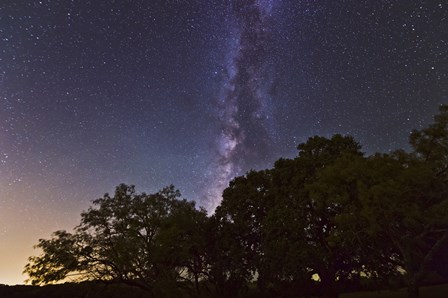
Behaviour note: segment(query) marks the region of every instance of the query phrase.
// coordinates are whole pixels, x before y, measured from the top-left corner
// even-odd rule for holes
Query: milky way
[[[230,39],[229,54],[226,63],[226,71],[222,89],[219,98],[217,115],[221,124],[221,131],[216,141],[216,156],[210,169],[203,201],[204,207],[212,213],[220,201],[223,190],[231,179],[245,171],[251,166],[265,160],[269,157],[269,148],[272,142],[269,109],[271,78],[269,74],[272,70],[267,42],[270,37],[270,24],[273,5],[272,1],[262,1],[241,0],[232,2],[233,20],[231,30],[233,34]]]
[[[385,1],[249,0],[140,0],[89,1],[46,0],[32,1],[0,0],[0,283],[23,283],[22,269],[39,238],[48,238],[55,230],[71,230],[79,221],[79,214],[89,206],[92,200],[112,191],[120,183],[135,184],[138,191],[152,193],[173,183],[187,199],[198,201],[210,211],[214,210],[230,180],[252,169],[270,168],[279,157],[292,158],[297,155],[297,145],[313,135],[330,136],[336,133],[353,135],[367,153],[384,152],[407,146],[409,131],[427,126],[441,103],[448,103],[448,8],[444,1],[391,0]]]

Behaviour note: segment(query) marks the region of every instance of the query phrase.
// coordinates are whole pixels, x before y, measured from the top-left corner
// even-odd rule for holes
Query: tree
[[[29,274],[31,283],[34,285],[41,284],[47,284],[56,281],[62,280],[67,277],[70,273],[82,270],[83,262],[82,260],[78,259],[79,252],[76,244],[77,242],[76,236],[65,231],[57,231],[53,233],[51,240],[40,239],[35,248],[39,248],[44,252],[40,257],[33,256],[29,258],[29,262],[25,267],[24,273]]]
[[[182,282],[193,283],[194,295],[198,297],[201,295],[200,285],[200,281],[206,279],[208,272],[208,265],[206,261],[206,256],[207,244],[205,235],[207,234],[208,218],[205,210],[201,208],[200,210],[195,209],[195,202],[189,202],[179,201],[175,203],[181,205],[175,208],[163,224],[158,238],[158,242],[160,246],[159,253],[159,257],[166,266],[167,262],[172,268],[178,268],[177,280]]]
[[[273,191],[276,203],[273,212],[278,213],[277,218],[281,219],[282,224],[278,225],[275,220],[271,224],[271,229],[278,230],[278,226],[284,227],[268,240],[272,243],[280,242],[283,238],[297,249],[297,254],[292,254],[287,250],[290,248],[286,245],[286,251],[297,266],[296,272],[305,269],[309,279],[314,274],[318,274],[322,293],[326,297],[338,297],[336,282],[351,277],[353,271],[358,270],[358,249],[346,242],[344,236],[345,232],[337,222],[338,214],[353,204],[353,197],[348,197],[343,203],[339,198],[328,192],[319,181],[320,173],[333,165],[342,158],[354,159],[363,157],[359,145],[352,137],[336,135],[329,139],[318,137],[310,138],[307,142],[299,145],[299,156],[292,160],[281,160],[276,163],[273,172]]]
[[[159,283],[163,287],[175,285],[170,290],[175,289],[179,280],[185,280],[189,275],[198,276],[199,272],[196,266],[191,266],[192,259],[200,257],[200,245],[196,247],[200,224],[206,218],[205,211],[199,211],[194,208],[194,203],[179,199],[180,193],[170,186],[154,194],[136,193],[134,186],[121,185],[117,187],[113,198],[107,194],[102,198],[93,201],[93,206],[81,214],[81,222],[73,234],[62,231],[56,232],[50,240],[40,240],[36,247],[42,250],[42,255],[30,257],[24,272],[28,274],[33,284],[44,284],[61,280],[74,273],[80,280],[101,280],[109,282],[119,282],[138,287],[152,293],[159,290],[155,288]],[[180,243],[190,243],[190,248],[183,245],[174,258],[166,252],[173,252],[174,239]],[[184,225],[186,216],[188,224]]]
[[[448,212],[447,187],[446,182],[436,177],[434,173],[427,163],[417,160],[413,156],[402,152],[389,155],[378,155],[370,159],[367,166],[370,170],[370,180],[360,186],[360,196],[362,204],[361,214],[368,224],[367,231],[377,240],[376,247],[382,250],[385,246],[391,246],[396,253],[389,261],[398,264],[405,271],[409,297],[418,297],[418,288],[428,271],[429,265],[433,257],[448,238]]]
[[[320,173],[316,190],[319,195],[339,197],[342,208],[336,218],[338,226],[349,232],[344,234],[345,241],[352,239],[354,246],[361,247],[364,253],[368,252],[370,257],[362,259],[361,263],[371,275],[385,275],[397,274],[397,268],[404,270],[404,275],[408,288],[408,296],[413,298],[419,295],[419,287],[429,272],[434,267],[433,260],[448,243],[448,181],[447,177],[448,161],[448,107],[442,106],[439,114],[435,118],[435,123],[420,131],[414,130],[409,138],[414,151],[409,153],[399,150],[389,154],[376,154],[367,158],[350,159],[340,160]],[[357,204],[343,202],[351,197],[350,201]],[[367,247],[364,243],[369,243],[372,248]]]
[[[435,116],[435,122],[422,130],[414,130],[410,137],[410,142],[415,151],[409,153],[398,151],[388,155],[376,155],[368,161],[368,165],[370,181],[366,181],[360,189],[363,208],[363,214],[369,224],[369,232],[378,239],[384,240],[376,244],[381,248],[386,243],[391,244],[397,253],[397,257],[393,261],[397,262],[404,271],[408,288],[408,296],[413,298],[419,296],[419,287],[430,269],[433,259],[447,243],[448,237],[448,106],[441,106],[439,114]]]
[[[418,159],[426,163],[430,164],[433,170],[436,171],[436,175],[439,176],[447,177],[448,165],[448,105],[441,105],[439,108],[439,114],[434,117],[434,123],[421,130],[413,130],[409,139],[410,143],[414,150],[414,153]]]
[[[262,224],[268,208],[268,192],[270,180],[269,173],[264,171],[257,172],[251,171],[246,176],[238,177],[231,181],[228,188],[224,190],[222,203],[218,207],[212,219],[217,237],[214,242],[214,253],[211,257],[212,274],[212,279],[217,284],[220,289],[233,289],[233,293],[225,293],[233,296],[250,281],[254,279],[256,273],[260,275],[261,248],[262,234]],[[225,296],[224,290],[221,290],[223,296]]]
[[[319,137],[310,138],[307,142],[299,145],[299,156],[293,160],[281,159],[276,162],[274,169],[268,171],[250,172],[246,176],[235,178],[224,192],[223,200],[216,213],[223,228],[227,227],[234,235],[229,239],[235,239],[233,247],[238,247],[228,256],[239,258],[237,262],[249,278],[258,276],[258,285],[265,291],[270,285],[278,289],[296,284],[303,284],[306,280],[310,281],[313,274],[320,274],[322,293],[327,297],[338,297],[335,286],[336,280],[348,276],[360,265],[356,259],[357,248],[343,241],[341,235],[343,231],[336,225],[335,218],[344,206],[332,196],[323,196],[316,181],[319,173],[344,156],[361,157],[360,146],[350,137],[336,135],[330,139]],[[347,200],[344,204],[351,204]]]
[[[337,277],[339,281],[360,279],[360,274],[376,282],[383,282],[389,278],[398,274],[397,267],[398,263],[391,260],[397,260],[397,251],[381,236],[370,232],[369,221],[364,217],[364,213],[370,214],[363,200],[363,195],[371,191],[364,186],[374,184],[381,174],[375,172],[371,163],[372,157],[346,155],[339,158],[332,164],[320,170],[317,174],[314,181],[306,186],[315,202],[325,202],[324,206],[333,206],[336,212],[329,216],[332,221],[334,231],[327,236],[328,244],[332,251],[337,251],[344,247],[353,249],[347,251],[350,255],[340,258],[338,262],[345,265],[341,267]]]

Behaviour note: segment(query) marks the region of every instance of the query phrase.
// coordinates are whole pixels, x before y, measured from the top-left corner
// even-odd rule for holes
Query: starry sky
[[[211,211],[219,204],[220,195],[230,179],[251,169],[268,168],[278,157],[295,157],[297,144],[314,135],[351,134],[360,142],[367,153],[406,148],[409,131],[429,125],[439,105],[448,102],[448,4],[444,1],[386,0],[132,0],[89,1],[85,0],[1,0],[0,5],[0,284],[23,283],[22,269],[39,238],[48,238],[53,230],[73,228],[79,221],[81,211],[87,209],[91,201],[114,189],[120,183],[135,184],[139,191],[154,192],[172,183],[188,198]]]

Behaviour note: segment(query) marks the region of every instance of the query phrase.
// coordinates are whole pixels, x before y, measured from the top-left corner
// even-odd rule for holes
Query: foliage
[[[38,244],[34,247],[42,249],[43,253],[40,257],[33,256],[29,258],[29,262],[26,266],[24,272],[29,274],[32,285],[45,284],[64,279],[69,273],[79,270],[82,266],[81,261],[77,259],[78,252],[76,248],[76,241],[75,236],[65,231],[57,231],[52,234],[53,238],[49,240],[44,239],[40,239]]]
[[[30,258],[25,270],[33,284],[44,284],[62,280],[72,273],[76,274],[79,280],[100,280],[112,282],[120,282],[139,287],[150,292],[155,291],[154,287],[159,283],[176,287],[178,280],[184,280],[190,276],[199,274],[198,265],[192,266],[193,258],[201,258],[201,244],[195,241],[206,217],[205,211],[194,209],[194,203],[178,199],[180,193],[171,186],[151,195],[136,193],[134,186],[121,185],[117,187],[113,198],[106,193],[103,198],[93,201],[93,206],[81,214],[81,223],[72,234],[62,231],[56,232],[51,240],[40,240],[37,246],[43,253],[39,256]],[[184,249],[173,249],[174,241],[185,244]]]
[[[433,259],[448,242],[448,182],[447,178],[448,160],[448,106],[441,106],[439,115],[435,116],[435,123],[420,131],[414,130],[410,137],[410,142],[414,149],[410,154],[400,150],[388,155],[377,154],[367,161],[367,165],[369,180],[364,183],[360,189],[364,215],[369,224],[369,233],[382,240],[376,242],[376,248],[383,248],[386,243],[397,253],[390,261],[395,262],[406,272],[406,278],[409,289],[409,297],[418,297],[418,287],[428,273]]]

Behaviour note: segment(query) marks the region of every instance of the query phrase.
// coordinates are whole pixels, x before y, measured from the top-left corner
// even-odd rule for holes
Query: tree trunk
[[[419,298],[419,286],[416,280],[414,279],[412,279],[408,281],[408,289],[407,287],[408,294],[408,298]]]
[[[200,292],[199,277],[197,273],[194,273],[195,286],[197,297],[200,297]]]
[[[338,298],[339,296],[338,292],[335,286],[335,278],[333,273],[330,273],[326,274],[322,274],[322,276],[319,275],[321,280],[322,292],[322,297],[325,298]]]

